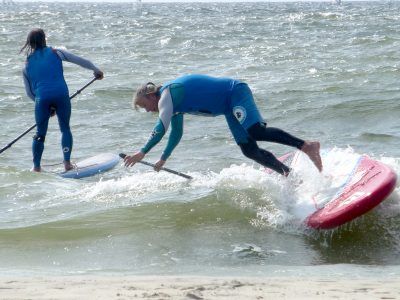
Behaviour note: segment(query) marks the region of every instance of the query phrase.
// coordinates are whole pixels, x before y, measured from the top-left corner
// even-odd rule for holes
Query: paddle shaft
[[[36,124],[33,125],[24,132],[11,142],[5,146],[5,147],[0,150],[0,153],[4,152],[5,150],[9,148],[17,141],[29,132],[34,128],[36,127]]]
[[[190,176],[185,174],[168,168],[162,167],[159,169],[179,176],[183,177],[187,179],[194,179]],[[155,166],[155,165],[146,161],[141,160],[141,161],[138,162],[141,163],[145,165],[150,166],[154,168]],[[122,158],[125,158],[127,154],[121,153],[118,155]]]
[[[16,142],[28,133],[38,125],[36,124],[34,124],[24,132],[0,150],[0,154],[10,147]],[[72,99],[79,94],[86,88],[94,82],[94,81],[98,79],[95,77],[88,83],[83,87],[77,91],[71,96],[70,95],[70,100]]]

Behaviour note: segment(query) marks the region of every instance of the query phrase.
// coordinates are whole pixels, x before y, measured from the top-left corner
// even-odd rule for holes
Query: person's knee
[[[266,127],[266,123],[262,123],[258,122],[249,127],[248,130],[247,130],[251,138],[255,139],[253,140],[257,140],[265,133]]]
[[[270,152],[264,149],[260,149],[260,152],[267,161],[272,161],[276,160],[276,157]]]
[[[36,134],[33,136],[33,140],[37,141],[38,142],[43,143],[45,142],[45,138],[46,136],[44,135]]]
[[[66,134],[68,135],[72,134],[71,131],[69,124],[68,124],[64,122],[60,122],[60,130],[62,134]]]
[[[243,154],[247,157],[251,159],[252,159],[256,158],[259,151],[259,149],[256,143],[251,141],[248,142],[239,144],[239,148],[240,147]]]

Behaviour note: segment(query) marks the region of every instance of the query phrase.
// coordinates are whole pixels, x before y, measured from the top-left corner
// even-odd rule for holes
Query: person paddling
[[[92,70],[96,79],[103,79],[103,72],[87,59],[82,58],[67,51],[46,46],[46,36],[42,29],[38,28],[31,31],[28,35],[25,45],[21,48],[20,53],[26,50],[27,59],[23,71],[23,76],[26,93],[35,103],[35,119],[37,127],[37,131],[33,139],[32,147],[33,157],[33,171],[37,172],[41,172],[41,159],[44,148],[44,143],[48,127],[48,122],[50,117],[57,114],[60,130],[62,134],[61,142],[64,161],[64,166],[66,171],[74,168],[70,160],[73,143],[73,137],[70,129],[71,105],[68,88],[63,75],[63,61],[74,63],[84,68]]]
[[[154,166],[157,171],[164,165],[174,149],[179,143],[183,133],[183,113],[200,114],[211,116],[224,115],[234,138],[245,156],[268,168],[269,168],[287,177],[291,169],[281,162],[271,153],[258,147],[257,141],[267,141],[295,147],[307,154],[318,170],[322,172],[322,163],[320,155],[320,143],[316,141],[305,141],[277,128],[267,127],[254,101],[252,93],[247,84],[241,81],[228,78],[219,78],[196,74],[181,77],[158,86],[150,82],[138,88],[134,98],[134,106],[143,108],[148,112],[159,112],[159,118],[146,144],[137,152],[124,158],[125,165],[129,167],[142,160],[145,156],[162,138],[171,125],[171,131],[167,145],[160,158]]]

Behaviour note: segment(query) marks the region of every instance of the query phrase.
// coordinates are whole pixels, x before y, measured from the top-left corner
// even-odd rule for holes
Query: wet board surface
[[[389,167],[384,164],[365,155],[361,155],[351,162],[347,169],[348,170],[340,179],[342,183],[338,186],[334,188],[331,196],[320,203],[312,197],[306,201],[314,202],[315,209],[305,218],[304,222],[307,226],[318,229],[329,229],[337,227],[346,223],[366,213],[375,207],[388,197],[395,188],[397,179],[396,173]],[[295,170],[302,167],[300,161],[308,158],[299,151],[286,154],[278,159]],[[323,163],[328,159],[323,153],[321,155]]]
[[[75,164],[73,169],[66,172],[59,173],[60,176],[64,178],[71,178],[78,179],[96,175],[97,174],[105,172],[113,168],[119,163],[120,159],[118,155],[111,153],[103,153],[80,161]]]

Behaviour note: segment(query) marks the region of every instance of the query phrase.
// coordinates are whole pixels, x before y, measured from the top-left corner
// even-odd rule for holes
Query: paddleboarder
[[[74,63],[84,68],[92,70],[97,79],[103,79],[103,72],[99,69],[90,61],[73,54],[65,50],[46,46],[46,37],[44,31],[38,28],[33,30],[28,34],[26,42],[19,53],[26,51],[27,58],[25,66],[23,69],[23,76],[26,93],[35,103],[35,119],[37,127],[37,131],[33,139],[32,147],[33,159],[33,171],[37,172],[41,172],[41,159],[44,148],[44,144],[47,131],[49,118],[57,114],[60,130],[62,134],[61,142],[63,154],[65,171],[70,170],[73,166],[70,161],[73,139],[69,124],[71,113],[71,103],[68,88],[63,75],[63,61]]]
[[[320,143],[316,141],[306,141],[296,137],[280,129],[267,126],[254,101],[252,93],[247,84],[241,81],[228,78],[218,78],[205,75],[186,75],[158,86],[150,82],[138,88],[134,98],[134,106],[143,108],[148,112],[159,112],[159,118],[146,144],[138,151],[132,155],[127,155],[124,159],[126,166],[132,166],[143,158],[162,138],[171,125],[171,132],[167,144],[160,158],[154,166],[157,171],[164,165],[174,149],[179,143],[183,133],[183,113],[200,114],[211,116],[224,115],[235,140],[245,156],[285,176],[289,174],[290,168],[283,164],[271,153],[258,147],[257,141],[268,141],[295,147],[307,154],[319,171],[322,171],[322,163],[320,155]]]

